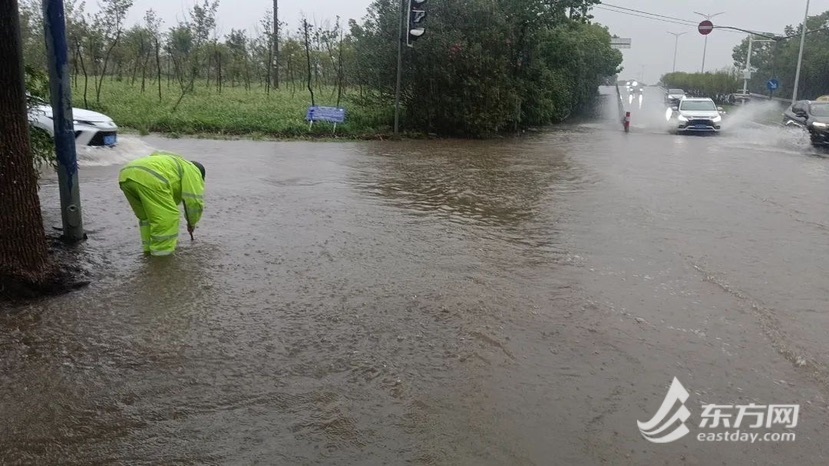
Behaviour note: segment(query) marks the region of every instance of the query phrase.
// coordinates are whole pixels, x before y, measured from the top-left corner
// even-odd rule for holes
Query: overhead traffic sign
[[[614,37],[611,40],[611,47],[617,49],[627,49],[631,48],[632,39],[628,38],[624,38]]]
[[[705,20],[701,22],[700,22],[698,26],[698,31],[703,35],[707,35],[711,33],[713,31],[714,27],[713,23],[709,20]]]

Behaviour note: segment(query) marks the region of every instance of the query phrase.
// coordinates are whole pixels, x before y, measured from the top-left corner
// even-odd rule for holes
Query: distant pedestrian
[[[160,151],[129,163],[120,171],[119,184],[138,220],[144,252],[156,256],[164,256],[172,254],[176,249],[180,225],[180,214],[178,205],[183,203],[188,232],[192,239],[194,229],[201,218],[204,207],[205,169],[199,162],[189,161],[176,154]]]

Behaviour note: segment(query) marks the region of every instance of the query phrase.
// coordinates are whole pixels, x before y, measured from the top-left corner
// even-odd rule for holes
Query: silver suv
[[[666,115],[669,125],[669,131],[676,133],[717,133],[721,130],[722,116],[721,111],[711,98],[682,98],[678,104],[668,109]]]

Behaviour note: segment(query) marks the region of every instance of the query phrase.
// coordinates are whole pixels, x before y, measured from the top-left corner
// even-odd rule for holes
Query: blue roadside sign
[[[779,89],[779,83],[780,82],[775,79],[770,79],[767,83],[767,87],[769,91],[775,91],[775,90]]]

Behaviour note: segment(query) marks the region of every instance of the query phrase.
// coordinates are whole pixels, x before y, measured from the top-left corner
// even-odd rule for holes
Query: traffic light
[[[408,30],[406,42],[407,46],[413,47],[413,42],[425,34],[425,28],[420,24],[425,20],[427,13],[423,8],[425,5],[427,0],[409,0],[409,13]]]

